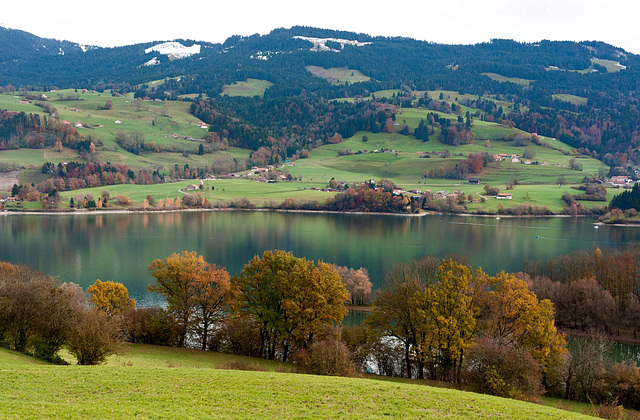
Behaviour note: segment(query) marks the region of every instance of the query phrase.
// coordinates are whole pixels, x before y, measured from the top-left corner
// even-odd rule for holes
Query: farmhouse
[[[473,177],[469,177],[468,180],[469,184],[479,184],[479,183],[481,180],[481,178]]]
[[[190,191],[197,190],[198,188],[199,187],[195,184],[191,184],[185,188],[185,190]]]
[[[512,199],[512,194],[510,193],[501,193],[496,196],[496,199]]]
[[[82,128],[83,126],[81,122],[76,122],[74,125],[74,127],[78,128]]]
[[[614,176],[607,180],[606,184],[613,187],[622,187],[626,186],[633,181],[625,176]]]
[[[70,111],[73,112],[79,112],[79,109],[77,108],[71,108]]]

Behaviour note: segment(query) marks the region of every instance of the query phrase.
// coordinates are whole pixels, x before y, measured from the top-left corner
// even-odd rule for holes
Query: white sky
[[[89,45],[112,46],[180,38],[222,43],[230,35],[266,34],[275,28],[300,25],[367,33],[372,35],[401,36],[440,43],[465,44],[487,41],[493,38],[506,38],[529,42],[544,40],[596,40],[606,42],[640,55],[640,3],[636,0],[514,0],[426,0],[384,1],[326,0],[322,1],[264,0],[209,1],[196,0],[179,2],[163,0],[41,0],[13,1],[1,5],[0,26],[23,30],[45,38],[63,39]]]

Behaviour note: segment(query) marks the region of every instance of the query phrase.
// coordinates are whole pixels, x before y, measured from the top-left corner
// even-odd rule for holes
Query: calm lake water
[[[145,286],[153,281],[146,268],[152,261],[183,250],[194,251],[204,256],[206,260],[225,267],[233,276],[255,255],[271,249],[291,250],[295,256],[355,267],[367,267],[375,287],[380,287],[386,269],[396,263],[428,255],[444,256],[450,252],[468,256],[473,265],[480,266],[490,275],[502,270],[515,272],[522,269],[524,261],[530,259],[545,259],[578,249],[617,247],[627,242],[640,241],[640,228],[607,226],[595,229],[591,218],[494,218],[447,216],[405,217],[407,216],[224,211],[212,212],[153,213],[141,214],[0,215],[0,260],[24,264],[65,281],[74,282],[85,288],[97,279],[123,282],[140,305],[153,305],[161,302],[161,298],[146,292]]]

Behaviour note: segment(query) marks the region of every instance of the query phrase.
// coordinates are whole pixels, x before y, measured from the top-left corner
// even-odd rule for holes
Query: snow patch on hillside
[[[359,47],[367,45],[372,44],[372,42],[360,42],[356,40],[351,40],[332,38],[318,38],[299,36],[294,36],[294,39],[300,39],[308,41],[314,44],[310,51],[326,51],[339,52],[340,50],[329,48],[331,47],[326,46],[326,42],[331,41],[341,44],[341,49],[344,49],[344,46],[347,45],[355,46]]]
[[[146,66],[152,66],[157,65],[160,63],[156,56],[152,58],[152,59],[146,62],[139,67]]]
[[[262,52],[263,51],[258,51],[254,54],[250,55],[251,60],[252,59],[265,60],[265,61],[272,57],[273,55],[284,54],[284,51],[278,51],[274,52],[270,51]]]
[[[149,48],[145,49],[145,53],[149,53],[153,51],[157,52],[164,55],[167,55],[170,60],[179,59],[195,55],[200,53],[201,47],[198,43],[190,47],[186,47],[178,42],[167,42],[165,43],[159,44]]]

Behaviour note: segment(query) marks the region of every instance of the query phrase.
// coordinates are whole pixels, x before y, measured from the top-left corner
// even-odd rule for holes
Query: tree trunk
[[[410,347],[410,343],[409,342],[405,342],[405,360],[407,371],[407,376],[410,380],[411,376],[411,362],[409,354]]]
[[[209,324],[208,320],[206,320],[203,322],[203,326],[202,345],[202,350],[206,350],[207,341],[208,337],[208,332]]]

